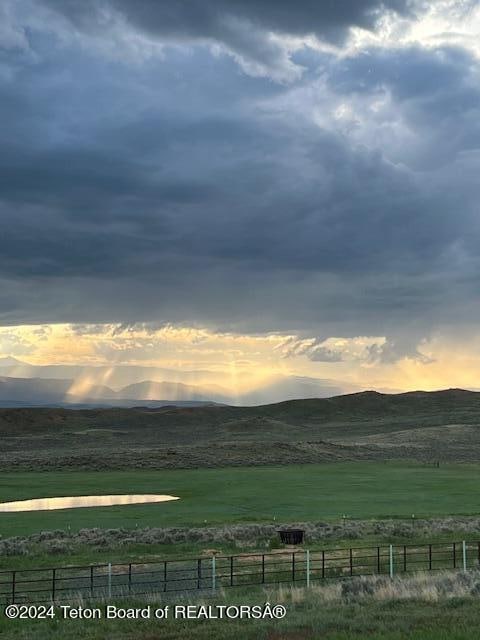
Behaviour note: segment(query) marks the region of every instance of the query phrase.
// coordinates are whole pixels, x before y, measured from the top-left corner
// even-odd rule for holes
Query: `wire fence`
[[[82,566],[71,566],[0,571],[0,600],[1,604],[69,601],[80,596],[87,599],[119,597],[160,593],[169,594],[184,592],[214,590],[221,588],[287,583],[309,586],[313,582],[359,576],[387,574],[391,576],[408,572],[474,568],[480,566],[480,541],[462,542],[341,548],[316,551],[302,549],[282,550],[277,552],[231,555],[137,563],[110,563]]]

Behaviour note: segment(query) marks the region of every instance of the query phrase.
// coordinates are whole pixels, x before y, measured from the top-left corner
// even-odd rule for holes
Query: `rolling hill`
[[[452,389],[438,392],[415,392],[391,395],[374,392],[364,392],[323,399],[297,400],[253,407],[224,406],[105,408],[75,410],[63,408],[19,408],[0,409],[0,434],[3,452],[0,461],[4,466],[31,464],[96,467],[111,466],[137,466],[161,468],[176,466],[219,466],[231,464],[278,464],[356,459],[379,459],[408,458],[428,461],[439,460],[480,461],[480,393]]]

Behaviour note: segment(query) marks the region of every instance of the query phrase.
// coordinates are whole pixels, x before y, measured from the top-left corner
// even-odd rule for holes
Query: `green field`
[[[42,530],[53,529],[103,527],[107,528],[211,525],[225,523],[323,520],[337,520],[344,514],[352,518],[398,517],[470,514],[480,514],[480,465],[445,464],[439,468],[417,463],[371,463],[367,462],[295,466],[158,471],[94,472],[40,472],[2,473],[0,499],[4,501],[57,496],[126,493],[165,493],[180,496],[178,501],[160,504],[71,509],[47,512],[0,513],[0,533],[3,537],[28,534]]]
[[[268,592],[251,591],[247,593],[227,592],[223,598],[203,598],[200,603],[206,605],[228,605],[276,603],[282,602],[286,605],[287,615],[283,620],[175,620],[172,616],[167,620],[146,619],[142,620],[62,620],[58,608],[56,620],[9,620],[0,615],[0,636],[14,640],[30,640],[33,636],[38,640],[132,640],[184,640],[188,638],[199,640],[230,640],[234,638],[245,640],[370,640],[467,640],[478,637],[479,618],[477,597],[445,597],[438,600],[430,598],[387,599],[379,602],[369,598],[350,603],[343,600],[325,601],[317,591],[295,590],[291,596],[273,589]],[[119,607],[145,607],[147,603],[143,600],[114,602]],[[192,604],[198,600],[182,598],[181,604]],[[153,609],[162,605],[161,601],[153,604]],[[102,608],[104,603],[94,603]]]

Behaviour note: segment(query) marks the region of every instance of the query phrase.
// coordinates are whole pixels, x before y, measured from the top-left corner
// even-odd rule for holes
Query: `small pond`
[[[155,503],[178,500],[178,497],[169,495],[150,494],[136,495],[126,494],[128,495],[102,495],[40,498],[0,503],[0,512],[11,512],[34,511],[66,509],[75,508],[137,504],[148,503]]]

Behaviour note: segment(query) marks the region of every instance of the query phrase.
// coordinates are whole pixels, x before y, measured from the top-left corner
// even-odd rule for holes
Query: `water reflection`
[[[121,505],[164,502],[180,499],[178,497],[169,495],[147,494],[142,495],[106,495],[42,498],[0,503],[0,512],[14,512],[64,509],[73,508]]]

